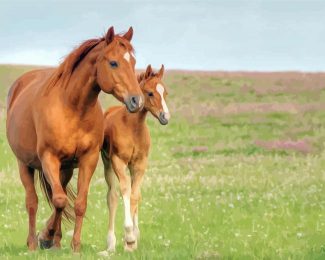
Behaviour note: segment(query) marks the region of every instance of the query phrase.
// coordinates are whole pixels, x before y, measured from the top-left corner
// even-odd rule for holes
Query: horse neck
[[[129,113],[125,107],[124,112],[126,116],[129,120],[127,120],[127,121],[132,124],[132,127],[138,129],[142,129],[145,125],[146,127],[146,117],[148,112],[149,111],[144,108],[140,111],[135,113]]]
[[[97,83],[96,72],[96,68],[95,64],[101,48],[100,44],[97,46],[87,54],[77,67],[71,76],[68,84],[63,94],[66,101],[74,110],[79,111],[83,114],[90,108],[95,106],[97,102],[98,96],[101,90]]]

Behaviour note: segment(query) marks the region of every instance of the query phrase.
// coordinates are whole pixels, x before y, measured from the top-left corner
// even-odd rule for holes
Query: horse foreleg
[[[116,244],[115,227],[115,219],[118,202],[119,195],[116,186],[117,183],[118,185],[118,181],[112,169],[111,164],[109,161],[104,161],[104,159],[103,158],[104,164],[104,171],[105,179],[107,183],[108,187],[107,198],[107,204],[109,211],[109,222],[107,240],[107,250],[110,251],[115,251]]]
[[[34,183],[34,169],[29,168],[29,167],[22,163],[23,162],[18,161],[19,171],[21,180],[23,185],[25,189],[26,197],[26,207],[29,217],[29,231],[27,239],[27,245],[30,251],[31,250],[36,250],[37,246],[36,227],[36,216],[38,205],[38,199],[35,188]]]
[[[46,226],[42,231],[39,236],[41,241],[41,244],[43,248],[49,248],[53,246],[55,248],[61,248],[61,244],[60,243],[62,236],[61,226],[62,216],[62,210],[57,210],[55,208],[52,214],[48,220],[46,224]],[[73,174],[73,169],[64,169],[66,170],[61,170],[60,177],[61,183],[64,191],[66,194],[66,188]]]
[[[138,221],[138,212],[139,210],[138,205],[141,198],[141,186],[143,179],[143,178],[147,164],[147,159],[145,158],[146,159],[138,160],[137,162],[130,166],[131,178],[132,178],[131,193],[131,212],[133,221],[134,229],[134,233],[137,238],[138,241],[140,237],[140,231]],[[137,245],[136,243],[135,248]]]
[[[126,163],[117,156],[113,154],[112,159],[112,165],[116,175],[118,177],[120,184],[120,188],[124,204],[125,216],[124,226],[125,230],[125,248],[126,250],[130,249],[129,245],[135,244],[136,240],[133,230],[133,222],[131,216],[130,202],[131,192],[131,181],[130,177],[126,174],[125,169],[126,171]]]
[[[62,211],[66,205],[68,201],[67,197],[62,187],[60,177],[60,166],[61,164],[58,158],[52,154],[48,152],[44,152],[41,157],[42,166],[47,182],[50,184],[52,192],[52,202],[55,208]]]
[[[47,249],[53,247],[53,241],[54,235],[58,225],[61,221],[62,210],[64,209],[67,203],[67,197],[62,187],[60,177],[60,162],[58,158],[52,154],[48,152],[44,152],[41,157],[42,167],[46,180],[50,186],[52,197],[52,203],[55,208],[55,211],[49,219],[46,224],[47,228],[42,231],[39,236],[40,248]]]
[[[90,151],[83,156],[79,160],[79,167],[78,182],[77,186],[78,188],[77,197],[75,203],[75,211],[76,219],[74,232],[72,241],[71,246],[74,252],[80,252],[80,244],[81,230],[84,216],[86,211],[87,205],[87,199],[90,181],[93,174],[95,170],[98,160],[99,154],[99,150],[95,149],[97,150]]]

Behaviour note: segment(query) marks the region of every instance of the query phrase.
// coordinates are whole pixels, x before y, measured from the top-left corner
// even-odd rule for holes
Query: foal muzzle
[[[164,125],[168,124],[170,117],[170,113],[160,112],[158,117],[160,124]]]

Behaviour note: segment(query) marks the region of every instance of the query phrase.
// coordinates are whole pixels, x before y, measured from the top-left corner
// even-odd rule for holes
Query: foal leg
[[[115,155],[113,155],[112,158],[112,165],[115,172],[119,180],[120,184],[120,188],[123,199],[125,211],[125,220],[124,224],[125,232],[125,250],[128,250],[130,245],[134,244],[136,240],[133,230],[133,222],[131,216],[130,204],[131,190],[131,182],[130,177],[126,174],[125,169],[126,171],[126,166],[125,162]]]
[[[105,179],[107,183],[108,187],[107,198],[107,203],[109,210],[109,223],[107,239],[107,250],[112,252],[115,251],[116,244],[115,227],[115,220],[116,212],[118,204],[118,200],[119,196],[116,184],[118,184],[118,181],[115,174],[112,169],[110,161],[106,161],[105,162],[103,158],[104,164],[104,171]]]
[[[36,227],[36,216],[38,205],[38,199],[35,188],[34,183],[34,169],[30,168],[24,164],[22,162],[18,161],[19,171],[21,180],[23,185],[25,189],[26,197],[26,207],[29,217],[29,231],[27,239],[27,245],[30,251],[31,250],[36,250],[37,246]]]
[[[132,181],[131,200],[131,214],[133,219],[134,229],[134,233],[139,240],[140,236],[140,232],[138,222],[138,205],[141,198],[141,186],[143,179],[143,178],[147,164],[147,158],[143,158],[145,159],[138,160],[133,164],[131,165],[130,169]],[[134,250],[138,246],[136,242]]]
[[[62,210],[60,210],[54,209],[53,213],[52,214],[48,220],[46,224],[46,226],[41,232],[39,236],[40,244],[42,248],[49,248],[53,246],[55,248],[61,248],[61,244],[60,243],[62,236],[61,226],[62,216]],[[66,193],[66,188],[73,174],[73,169],[63,169],[65,170],[61,170],[60,177],[64,192]]]
[[[86,211],[87,205],[87,199],[90,181],[92,176],[94,172],[98,161],[99,153],[99,149],[95,149],[90,151],[82,156],[79,160],[79,167],[78,182],[77,186],[78,188],[77,197],[75,203],[75,211],[76,219],[74,232],[72,241],[71,246],[74,252],[80,252],[80,244],[81,230],[84,216]]]

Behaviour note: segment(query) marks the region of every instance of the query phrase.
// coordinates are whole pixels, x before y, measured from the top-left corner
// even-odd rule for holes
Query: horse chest
[[[131,162],[143,159],[144,158],[148,157],[149,150],[150,146],[150,139],[146,138],[148,137],[143,137],[134,140],[133,145],[132,155],[130,159]]]
[[[100,142],[100,140],[97,135],[93,133],[89,133],[83,132],[82,131],[78,133],[71,137],[71,144],[67,146],[71,153],[71,150],[73,150],[75,154],[76,157],[78,157],[86,152],[90,149],[95,146],[98,146]]]
[[[55,137],[56,141],[52,143],[56,144],[52,148],[60,158],[69,160],[72,158],[78,158],[84,154],[91,150],[95,147],[99,146],[100,141],[101,137],[96,134],[96,132],[86,132],[79,130],[69,134],[68,133],[62,134],[59,138]]]
[[[91,116],[86,116],[81,120],[78,116],[74,116],[70,113],[63,120],[58,120],[55,118],[47,118],[46,122],[43,121],[42,127],[44,131],[38,131],[42,133],[41,140],[46,140],[46,145],[51,147],[61,158],[74,158],[79,157],[90,150],[101,145],[103,139],[102,126],[100,120],[101,116],[96,109]]]

